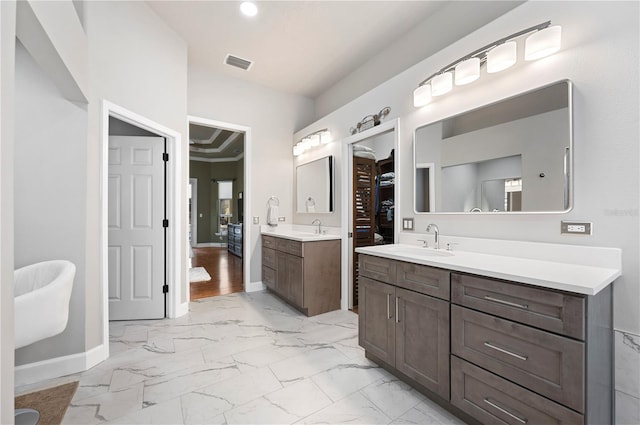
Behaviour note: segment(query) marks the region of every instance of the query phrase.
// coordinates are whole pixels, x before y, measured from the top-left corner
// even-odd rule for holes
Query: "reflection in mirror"
[[[569,81],[562,81],[486,106],[418,128],[415,133],[414,146],[415,171],[414,176],[415,189],[414,206],[416,212],[531,212],[564,211],[570,209],[571,165],[571,87]]]
[[[333,182],[333,156],[327,156],[311,162],[301,165],[296,168],[296,176],[297,192],[296,211],[299,213],[328,213],[334,211],[333,202],[334,193]]]

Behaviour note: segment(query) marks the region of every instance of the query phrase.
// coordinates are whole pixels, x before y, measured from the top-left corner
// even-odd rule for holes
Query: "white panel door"
[[[165,296],[163,292],[165,259],[163,222],[164,216],[164,165],[163,160],[164,138],[155,137],[109,136],[108,214],[108,260],[109,320],[155,319],[164,317]]]

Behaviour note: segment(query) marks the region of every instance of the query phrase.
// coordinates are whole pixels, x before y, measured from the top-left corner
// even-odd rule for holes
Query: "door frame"
[[[251,212],[251,151],[251,127],[199,117],[197,116],[187,115],[187,124],[192,123],[204,126],[219,128],[224,130],[235,131],[244,133],[244,177],[243,200],[243,258],[243,283],[244,291],[248,292],[262,289],[262,285],[251,285],[250,283],[251,260],[249,256],[252,243],[251,233],[252,225],[247,222],[248,212]]]
[[[186,266],[182,274],[182,263],[180,253],[180,240],[186,229],[181,229],[181,193],[182,159],[181,150],[182,142],[180,133],[106,100],[102,100],[100,149],[100,255],[100,282],[102,290],[103,326],[103,343],[105,351],[105,358],[109,358],[109,317],[108,294],[108,161],[109,135],[109,116],[113,117],[158,135],[167,139],[167,150],[170,159],[167,166],[166,187],[167,217],[170,224],[167,234],[167,246],[165,256],[167,271],[169,291],[166,301],[168,318],[174,318],[188,313],[189,290],[188,285],[184,285],[182,297],[180,295],[181,283],[188,281]],[[181,299],[185,299],[186,303],[181,303]]]
[[[341,244],[341,258],[348,260],[342,264],[341,275],[341,309],[346,310],[353,308],[352,291],[352,254],[353,237],[349,238],[349,233],[353,233],[352,225],[353,217],[353,165],[352,161],[353,149],[353,144],[389,131],[394,131],[394,170],[399,170],[399,157],[400,119],[396,118],[342,140],[342,169],[343,187],[341,200],[342,208],[341,214],[343,222],[341,229],[341,239],[345,242]],[[396,171],[394,193],[395,210],[394,215],[394,243],[398,243],[399,232],[401,228],[402,221],[400,217],[400,173]]]
[[[197,194],[198,186],[198,179],[189,177],[189,183],[191,186],[191,215],[190,219],[191,223],[191,237],[190,246],[193,247],[197,246],[197,226],[198,214],[197,210],[198,200]]]

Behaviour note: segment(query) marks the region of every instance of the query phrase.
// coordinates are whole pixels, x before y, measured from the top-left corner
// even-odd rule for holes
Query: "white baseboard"
[[[215,243],[211,242],[209,243],[199,243],[194,247],[227,247],[227,243],[222,243],[224,242],[219,243]]]
[[[185,302],[187,303],[181,303],[178,307],[175,313],[175,317],[171,317],[171,319],[180,317],[188,313],[189,311],[189,302]]]
[[[250,282],[246,285],[245,290],[245,292],[253,292],[260,291],[266,289],[266,287],[261,280],[256,282]]]
[[[35,383],[76,373],[83,372],[104,361],[108,356],[108,348],[102,344],[85,352],[45,360],[18,366],[15,369],[15,385],[16,387]]]

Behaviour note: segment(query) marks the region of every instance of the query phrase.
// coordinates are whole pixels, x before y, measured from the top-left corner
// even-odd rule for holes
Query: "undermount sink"
[[[431,248],[410,246],[406,245],[389,245],[388,251],[400,255],[412,256],[425,257],[447,257],[454,256],[454,252],[443,250],[438,250]]]

